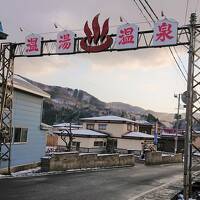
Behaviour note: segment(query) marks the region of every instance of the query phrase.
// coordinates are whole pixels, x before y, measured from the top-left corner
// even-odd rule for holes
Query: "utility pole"
[[[193,112],[193,95],[194,89],[193,91],[194,71],[194,65],[195,45],[195,32],[196,18],[196,14],[192,12],[190,19],[190,23],[189,27],[190,33],[189,50],[188,71],[187,90],[187,98],[186,117],[186,121],[187,121],[185,137],[184,150],[184,200],[188,200],[191,195],[192,183],[191,177],[192,159],[192,122]]]
[[[179,95],[174,95],[175,98],[178,98],[178,106],[177,110],[176,123],[176,131],[175,140],[174,153],[176,154],[177,153],[178,145],[178,136],[179,122],[179,117],[180,113],[179,115],[180,107],[180,100],[181,94],[177,94]]]

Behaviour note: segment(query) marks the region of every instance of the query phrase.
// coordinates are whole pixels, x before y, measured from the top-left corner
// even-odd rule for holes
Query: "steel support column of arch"
[[[11,153],[12,131],[12,109],[13,103],[12,105],[13,99],[13,82],[14,60],[14,47],[12,44],[8,43],[3,44],[3,42],[0,47],[0,81],[1,85],[0,90],[0,168],[3,164],[3,162],[7,164],[8,174],[12,173],[11,172],[10,168],[11,162]]]
[[[191,16],[189,28],[190,32],[190,41],[188,49],[189,56],[188,65],[188,69],[187,92],[187,96],[186,119],[186,123],[187,121],[186,128],[185,138],[184,151],[184,200],[188,200],[192,193],[192,183],[196,177],[193,172],[195,170],[196,166],[200,164],[199,160],[193,155],[193,151],[200,151],[194,144],[194,138],[197,133],[195,129],[195,124],[200,123],[199,115],[200,107],[200,28],[196,24],[196,14],[192,12]]]

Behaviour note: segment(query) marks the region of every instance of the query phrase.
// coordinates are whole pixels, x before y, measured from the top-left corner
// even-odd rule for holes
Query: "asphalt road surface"
[[[171,165],[151,166],[147,167],[142,164],[138,164],[134,167],[122,168],[108,169],[90,172],[72,173],[66,173],[62,174],[33,177],[27,177],[0,179],[0,200],[129,200],[134,199],[134,197],[167,183],[181,176],[183,172],[183,167],[181,164]]]

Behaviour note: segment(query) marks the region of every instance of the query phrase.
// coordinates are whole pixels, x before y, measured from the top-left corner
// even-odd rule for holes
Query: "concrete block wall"
[[[71,169],[78,169],[79,167],[79,161],[78,163],[79,158],[79,154],[76,152],[64,152],[62,153],[57,153],[53,154],[50,160],[50,171],[54,170],[52,169],[57,169],[59,171]]]
[[[127,154],[129,155],[119,155],[119,166],[123,166],[130,165],[134,166],[135,164],[135,157],[131,155],[133,154]]]
[[[145,164],[148,165],[164,164],[177,163],[181,163],[183,162],[182,155],[181,153],[174,155],[162,155],[162,152],[147,152],[145,156]]]
[[[182,155],[180,152],[179,154],[173,155],[162,156],[162,163],[164,164],[175,163],[179,163],[183,162]]]
[[[83,154],[79,154],[79,167],[82,168],[95,168],[96,166],[97,158],[97,154],[93,153],[85,153]]]
[[[160,152],[146,152],[145,159],[145,164],[148,165],[162,164],[162,153]]]
[[[108,167],[119,166],[119,154],[99,154],[97,157],[97,161],[96,166],[99,167]]]
[[[100,155],[93,153],[84,153],[80,154],[76,152],[65,152],[61,153],[55,153],[50,157],[43,157],[41,160],[41,167],[42,171],[62,171],[72,169],[92,168],[101,167],[106,168],[104,167],[127,166],[134,166],[135,162],[134,155],[130,154],[125,155],[113,154],[98,154]]]

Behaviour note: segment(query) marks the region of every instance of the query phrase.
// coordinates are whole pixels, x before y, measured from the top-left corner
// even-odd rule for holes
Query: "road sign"
[[[181,99],[183,103],[187,104],[187,91],[186,91],[181,95]],[[196,101],[197,99],[197,92],[194,91],[193,94],[193,101]]]

